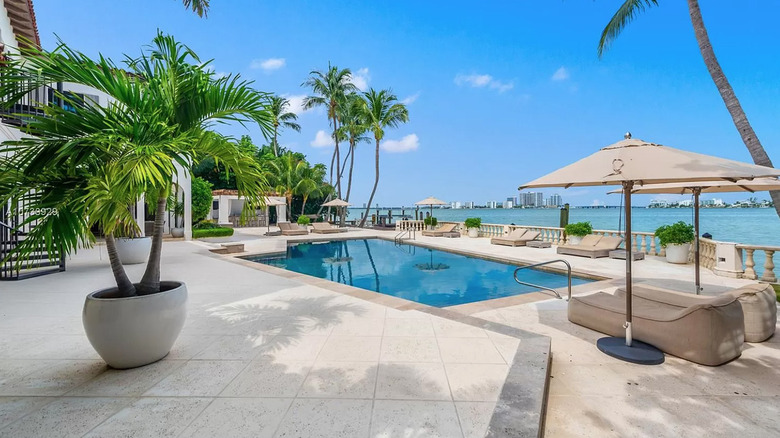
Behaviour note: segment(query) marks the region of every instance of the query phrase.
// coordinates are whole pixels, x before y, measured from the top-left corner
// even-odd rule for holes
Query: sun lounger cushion
[[[602,236],[595,245],[596,248],[603,249],[614,250],[618,248],[623,241],[622,237],[612,236]]]
[[[581,241],[578,245],[585,246],[595,246],[602,238],[602,236],[598,235],[590,234],[585,236],[584,236]]]
[[[313,228],[312,232],[322,234],[330,234],[339,233],[346,230],[341,229],[333,226],[329,223],[323,222],[315,222],[311,224]]]
[[[434,230],[426,230],[422,231],[423,236],[436,237],[442,237],[444,233],[449,233],[453,232],[457,224],[453,224],[444,224]]]
[[[526,229],[520,228],[518,228],[513,230],[505,236],[501,237],[507,239],[519,239],[523,237],[526,232],[530,232],[531,231]]]
[[[763,342],[774,334],[777,323],[777,307],[776,296],[771,285],[767,284],[753,283],[721,294],[738,299],[742,307],[744,318],[745,342]],[[666,290],[647,285],[634,285],[633,290],[634,300],[649,300],[663,303],[672,306],[685,307],[711,299],[713,297]],[[625,297],[625,289],[618,289],[615,295]]]
[[[741,355],[744,338],[744,323],[741,305],[736,298],[728,296],[720,296],[683,308],[648,300],[634,300],[633,305],[633,338],[653,345],[665,352],[703,365],[716,366],[727,362]],[[613,336],[621,337],[625,335],[623,324],[625,320],[625,297],[600,292],[592,295],[573,297],[569,303],[568,317],[571,322]]]

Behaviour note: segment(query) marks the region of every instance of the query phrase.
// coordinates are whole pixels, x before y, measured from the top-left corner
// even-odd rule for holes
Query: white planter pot
[[[479,237],[479,228],[468,228],[468,236],[472,238],[476,238]]]
[[[85,302],[82,317],[85,331],[90,342],[101,357],[113,368],[122,369],[138,367],[158,361],[168,354],[183,327],[186,316],[187,288],[183,282],[163,281],[161,284],[162,292],[148,295],[125,298],[109,298],[116,292],[116,288],[106,289],[89,294]]]
[[[180,238],[184,237],[184,228],[173,228],[172,227],[171,232],[172,237],[176,238]]]
[[[568,244],[575,245],[576,245],[580,244],[584,236],[577,236],[569,235],[568,238]]]
[[[148,260],[150,253],[152,240],[151,237],[140,237],[138,238],[117,238],[116,241],[117,252],[121,263],[126,265],[144,263]]]
[[[666,247],[666,258],[667,262],[671,263],[680,264],[684,264],[688,263],[689,254],[690,248],[690,242],[685,244],[668,244]]]
[[[431,231],[434,229],[434,226],[430,225],[426,225],[426,230]]]

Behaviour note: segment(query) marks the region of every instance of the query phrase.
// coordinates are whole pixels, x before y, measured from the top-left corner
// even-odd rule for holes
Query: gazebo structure
[[[212,213],[210,217],[215,220],[220,226],[237,227],[242,226],[239,219],[244,206],[244,199],[238,195],[238,190],[222,189],[212,191]],[[247,226],[268,226],[269,211],[269,207],[273,205],[276,209],[278,219],[286,217],[286,199],[281,196],[268,196],[265,209],[256,219],[249,222]]]

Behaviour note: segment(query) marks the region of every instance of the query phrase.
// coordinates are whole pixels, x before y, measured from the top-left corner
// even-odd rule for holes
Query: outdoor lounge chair
[[[640,299],[633,300],[633,339],[648,343],[669,354],[697,363],[710,366],[720,365],[738,357],[741,353],[744,341],[744,321],[741,303],[736,297],[725,294],[717,297],[709,297],[689,306],[679,307],[655,301]],[[612,336],[623,337],[625,333],[624,325],[626,305],[625,297],[601,292],[589,295],[572,297],[568,306],[568,320],[574,323]]]
[[[312,223],[312,233],[323,234],[333,234],[347,231],[346,229],[342,229],[334,226],[329,223],[325,222],[316,222]]]
[[[444,224],[434,230],[423,230],[422,233],[423,236],[436,237],[442,237],[446,234],[453,233],[455,232],[455,228],[457,224],[449,223],[448,224]]]
[[[491,244],[498,245],[513,246],[511,247],[522,246],[526,246],[527,242],[537,239],[541,232],[517,228],[506,236],[491,238]]]
[[[556,253],[561,254],[571,255],[594,258],[609,257],[609,252],[618,248],[623,240],[621,237],[613,236],[602,236],[591,234],[583,237],[581,243],[574,245],[559,245]]]
[[[744,319],[745,342],[763,342],[774,334],[777,322],[777,308],[776,297],[773,287],[768,284],[755,283],[740,287],[719,295],[735,297],[741,303]],[[647,285],[633,285],[633,301],[644,300],[662,303],[671,306],[683,308],[709,300],[713,296],[707,296],[671,291]],[[625,289],[619,289],[615,292],[617,296],[625,297]]]
[[[281,231],[282,235],[288,236],[305,235],[309,233],[307,229],[300,228],[299,224],[293,224],[289,222],[278,222],[277,224]]]

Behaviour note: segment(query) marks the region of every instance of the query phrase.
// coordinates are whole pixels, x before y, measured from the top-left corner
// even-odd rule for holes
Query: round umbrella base
[[[663,363],[665,358],[663,352],[651,345],[639,341],[633,340],[631,346],[627,346],[625,338],[611,337],[604,337],[597,340],[597,346],[599,350],[608,355],[615,358],[632,363],[646,365],[655,365]]]

